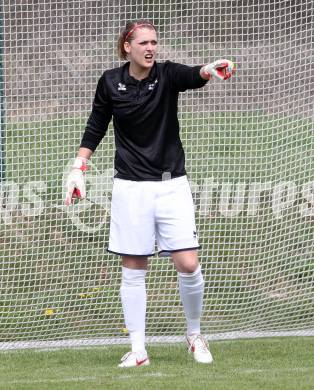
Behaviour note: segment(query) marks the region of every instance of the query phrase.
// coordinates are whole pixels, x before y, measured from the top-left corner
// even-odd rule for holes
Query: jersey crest
[[[126,91],[126,87],[125,84],[121,83],[118,83],[118,91]]]
[[[155,86],[158,82],[158,79],[157,79],[153,82],[155,83],[150,83],[148,86],[148,90],[153,90]]]

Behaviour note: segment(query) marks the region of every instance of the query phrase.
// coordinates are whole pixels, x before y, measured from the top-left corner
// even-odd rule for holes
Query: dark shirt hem
[[[114,178],[117,178],[125,180],[136,181],[164,181],[169,180],[180,177],[185,176],[186,176],[186,174],[185,172],[180,174],[175,174],[171,175],[171,179],[164,179],[161,175],[158,177],[133,177],[128,175],[118,174],[115,175]]]

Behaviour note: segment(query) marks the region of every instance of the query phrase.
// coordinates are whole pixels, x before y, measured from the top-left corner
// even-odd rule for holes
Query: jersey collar
[[[141,80],[138,80],[131,76],[130,76],[129,72],[129,68],[130,62],[127,62],[127,63],[123,65],[123,79],[125,84],[132,84],[137,85],[135,84],[149,82],[155,80],[157,72],[157,68],[156,61],[155,61],[153,66],[150,71],[149,75],[145,78]]]

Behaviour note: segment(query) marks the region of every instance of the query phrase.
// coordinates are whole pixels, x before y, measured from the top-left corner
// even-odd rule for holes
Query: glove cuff
[[[204,65],[200,70],[200,74],[202,78],[206,80],[210,80],[212,77],[212,75],[208,72],[206,70],[206,65]]]
[[[79,157],[75,158],[72,168],[79,169],[84,172],[87,171],[88,167],[87,166],[87,159],[82,157]]]

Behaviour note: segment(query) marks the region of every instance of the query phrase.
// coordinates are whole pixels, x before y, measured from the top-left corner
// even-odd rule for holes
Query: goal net
[[[194,199],[199,239],[202,246],[199,254],[205,281],[205,291],[202,330],[208,339],[286,335],[313,335],[314,209],[313,107],[314,91],[314,26],[312,1],[221,1],[109,0],[105,1],[7,0],[0,10],[0,87],[1,108],[0,167],[1,175],[0,198],[0,262],[0,348],[23,348],[32,346],[85,345],[128,342],[119,295],[121,276],[121,258],[107,252],[114,151],[113,125],[91,159],[91,168],[87,174],[88,199],[68,208],[64,206],[63,180],[77,152],[91,106],[97,82],[103,71],[121,65],[116,54],[117,37],[127,21],[142,18],[150,19],[158,28],[159,52],[158,61],[170,60],[191,65],[203,64],[221,58],[229,58],[238,67],[235,77],[225,82],[212,80],[202,89],[181,93],[179,104],[179,116],[182,142],[186,153],[186,167]],[[149,341],[180,341],[185,333],[185,321],[178,293],[177,274],[169,258],[156,257],[151,257],[147,281],[147,335]]]

